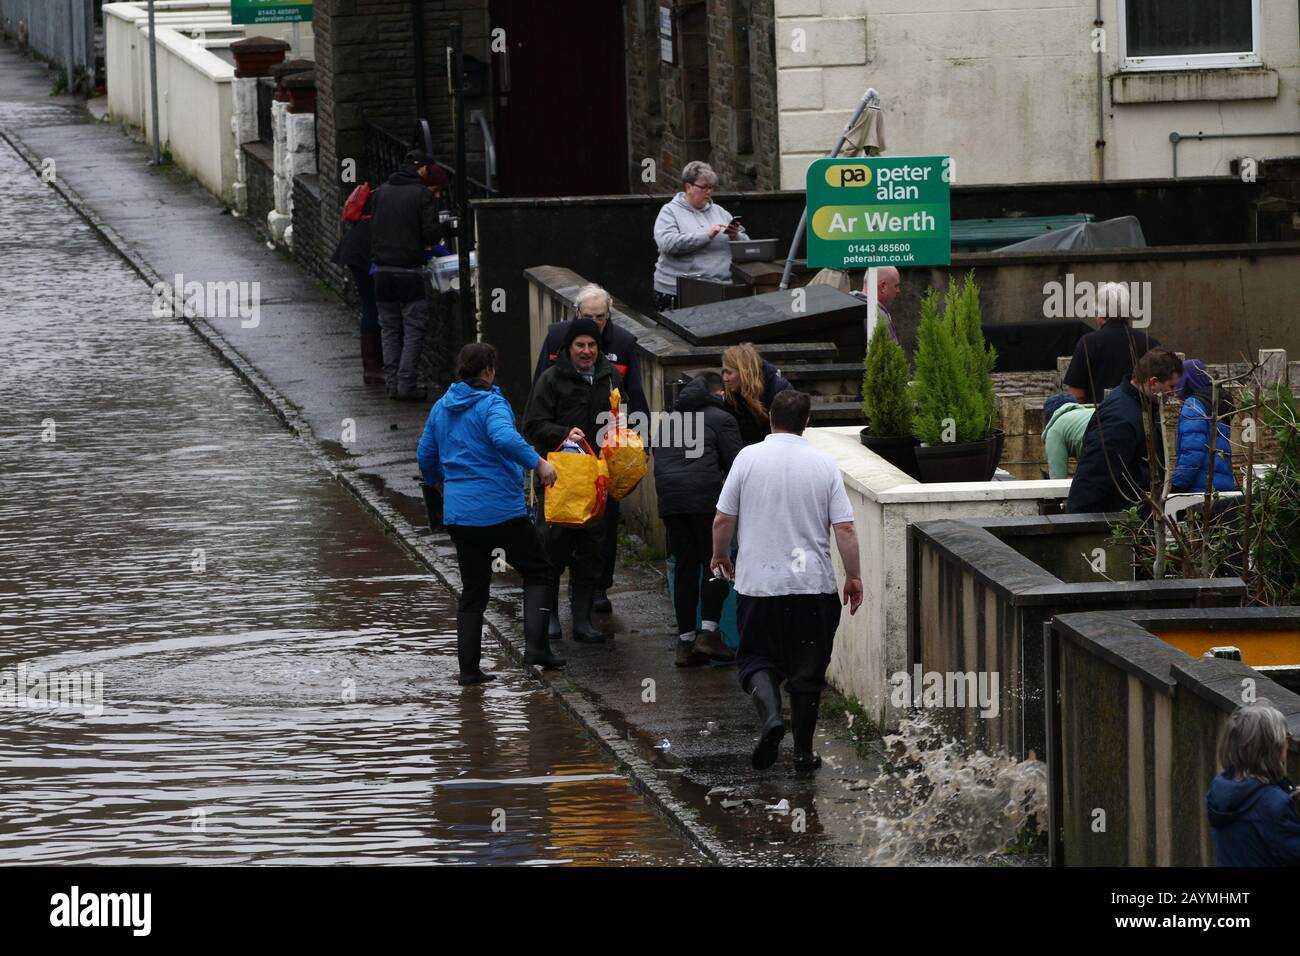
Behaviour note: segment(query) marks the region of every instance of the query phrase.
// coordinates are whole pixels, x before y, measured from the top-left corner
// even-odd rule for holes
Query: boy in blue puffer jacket
[[[1263,700],[1241,707],[1231,715],[1217,753],[1223,772],[1214,778],[1205,799],[1216,866],[1300,866],[1300,820],[1297,816],[1295,789],[1284,776],[1289,737],[1285,716]]]
[[[1206,483],[1208,451],[1210,445],[1212,392],[1210,377],[1203,362],[1197,359],[1185,361],[1183,375],[1176,391],[1183,404],[1177,428],[1176,465],[1171,478],[1171,489],[1182,492],[1204,492]],[[1236,490],[1232,469],[1232,456],[1230,440],[1231,418],[1236,409],[1221,389],[1218,396],[1217,431],[1213,464],[1213,490],[1223,492]]]
[[[480,670],[482,626],[495,562],[501,555],[523,578],[526,664],[550,668],[562,667],[566,661],[551,653],[546,627],[551,609],[546,604],[551,567],[534,524],[528,520],[524,497],[524,469],[535,468],[543,484],[549,487],[556,480],[556,470],[533,449],[516,430],[513,412],[495,382],[497,351],[488,343],[471,343],[462,348],[457,359],[457,380],[431,409],[416,455],[425,483],[442,489],[444,522],[455,547],[463,586],[456,613],[460,685],[478,684],[493,678]]]

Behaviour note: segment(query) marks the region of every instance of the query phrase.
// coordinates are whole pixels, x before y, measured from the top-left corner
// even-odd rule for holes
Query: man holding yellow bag
[[[523,433],[543,457],[559,451],[566,441],[579,445],[584,455],[593,453],[589,443],[597,437],[601,413],[609,414],[611,394],[623,385],[619,371],[600,351],[600,327],[592,319],[578,318],[571,323],[555,364],[537,379],[529,396]],[[603,505],[595,500],[605,491],[597,488],[600,461],[595,468],[584,469],[583,488],[572,488],[565,474],[579,469],[561,468],[556,484],[546,494],[567,501],[573,496],[590,497],[599,515],[582,524],[560,523],[549,515],[542,535],[552,567],[548,605],[552,612],[550,638],[560,639],[558,623],[559,576],[568,565],[573,580],[572,603],[573,639],[586,643],[605,642],[605,635],[591,624],[590,616],[596,591],[601,585],[602,555],[605,527]]]

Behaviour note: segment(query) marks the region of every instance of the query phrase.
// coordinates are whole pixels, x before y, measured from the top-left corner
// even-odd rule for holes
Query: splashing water
[[[1026,836],[1047,833],[1047,766],[1037,758],[1018,761],[1008,754],[967,753],[960,742],[937,731],[922,714],[901,720],[898,734],[883,738],[892,768],[866,791],[866,822],[862,839],[868,865],[899,865],[925,863],[979,864],[1023,841]]]

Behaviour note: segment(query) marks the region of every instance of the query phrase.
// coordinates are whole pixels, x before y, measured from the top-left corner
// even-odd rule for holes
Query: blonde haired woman
[[[742,343],[725,349],[722,356],[725,407],[736,417],[744,444],[748,446],[762,441],[771,431],[768,410],[774,397],[791,386],[776,368],[762,358],[751,343]]]

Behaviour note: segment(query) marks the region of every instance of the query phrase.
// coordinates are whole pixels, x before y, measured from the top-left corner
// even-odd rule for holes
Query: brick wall
[[[270,147],[261,143],[249,143],[239,147],[244,151],[247,179],[247,219],[260,234],[267,235],[267,215],[274,207],[274,174]]]
[[[718,172],[725,190],[775,189],[779,171],[776,117],[773,0],[676,0],[674,8],[673,63],[661,62],[659,28],[660,0],[625,0],[625,39],[632,182],[639,192],[657,193],[679,189],[679,172],[688,160],[704,159]],[[655,160],[655,178],[647,183],[642,174],[646,157]]]
[[[351,282],[346,270],[331,262],[336,243],[334,229],[325,229],[325,219],[331,215],[324,211],[319,196],[319,176],[305,174],[295,177],[293,188],[293,254],[296,260],[334,291],[352,300]]]

